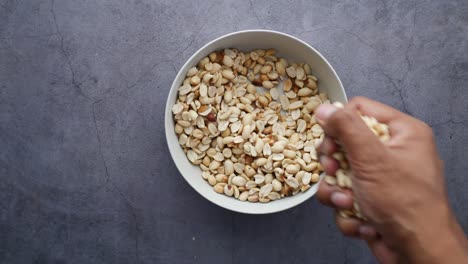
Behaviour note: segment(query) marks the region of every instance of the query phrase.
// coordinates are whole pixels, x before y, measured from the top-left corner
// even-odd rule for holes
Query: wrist
[[[462,229],[457,222],[455,217],[449,207],[445,206],[444,210],[437,210],[440,214],[431,219],[425,219],[432,222],[430,225],[421,225],[417,233],[414,233],[412,239],[408,239],[407,251],[405,254],[410,263],[464,263],[468,263],[468,242]]]

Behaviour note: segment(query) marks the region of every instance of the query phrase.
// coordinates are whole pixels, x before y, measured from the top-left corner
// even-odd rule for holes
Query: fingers
[[[376,118],[380,122],[388,124],[392,133],[392,124],[395,124],[395,128],[398,128],[398,123],[404,123],[403,121],[409,117],[393,108],[366,98],[359,97],[354,99],[341,110],[332,105],[321,105],[316,111],[316,118],[318,122],[323,128],[327,136],[323,141],[320,147],[320,162],[328,175],[334,175],[336,171],[339,167],[339,163],[331,155],[339,149],[334,139],[337,139],[344,148],[352,168],[363,171],[369,171],[367,167],[363,168],[363,166],[371,166],[371,164],[379,164],[379,161],[384,160],[388,153],[386,148],[367,126],[362,119],[360,114]],[[324,204],[339,210],[351,210],[353,207],[353,193],[349,190],[342,189],[337,186],[332,186],[321,180],[317,194],[318,199]],[[378,240],[378,234],[375,228],[368,223],[352,217],[344,217],[338,214],[336,214],[336,221],[338,228],[347,236],[364,238],[367,241],[374,241]]]
[[[335,173],[339,168],[339,162],[331,156],[338,150],[338,147],[336,143],[333,139],[329,137],[325,137],[321,144],[320,143],[319,149],[320,155],[319,160],[327,175],[334,175]]]
[[[339,109],[330,104],[322,105],[317,109],[316,116],[319,123],[324,129],[327,135],[337,139],[341,142],[348,153],[348,156],[354,159],[357,158],[361,162],[367,164],[372,164],[378,160],[376,154],[381,153],[384,148],[383,144],[380,141],[367,126],[358,114],[358,107],[363,105],[355,103],[353,104],[347,104],[343,109]]]
[[[377,139],[363,121],[358,114],[358,111],[355,106],[347,104],[343,109],[339,109],[332,105],[328,104],[323,104],[317,109],[316,118],[318,119],[319,123],[324,129],[327,135],[336,138],[346,146],[347,146],[351,149],[360,147],[367,142],[372,143],[372,141],[377,142]]]
[[[365,223],[358,219],[354,218],[347,218],[343,217],[336,213],[335,219],[337,226],[340,230],[345,236],[354,237],[358,237],[367,240],[367,241],[374,240],[378,237],[376,230],[371,226],[369,224]]]
[[[373,100],[369,99],[365,97],[354,97],[349,103],[348,105],[355,109],[359,111],[362,115],[371,116],[375,118],[380,122],[389,124],[393,120],[395,120],[405,115],[405,114],[389,106]]]
[[[322,155],[319,159],[322,166],[327,174],[328,175],[334,175],[337,170],[339,169],[339,165],[338,161],[331,157]]]
[[[353,207],[353,196],[351,191],[346,189],[341,189],[340,187],[327,184],[325,181],[320,181],[319,189],[316,195],[320,202],[328,206],[335,208],[339,210],[351,210]],[[349,217],[347,218],[343,217],[338,214],[336,214],[335,218],[337,226],[344,235],[352,237],[358,237],[362,238],[366,240],[370,240],[375,239],[378,235],[377,231],[370,225],[356,218]]]
[[[379,261],[379,263],[385,264],[402,263],[399,259],[397,254],[387,247],[382,239],[368,239],[367,242],[369,247],[373,253]]]
[[[389,106],[365,97],[354,97],[346,106],[354,109],[363,115],[364,115],[376,118],[380,122],[389,125],[390,135],[391,133],[392,137],[397,136],[400,132],[408,130],[408,126],[409,120],[414,120],[414,118],[396,109]]]
[[[364,223],[359,226],[359,229],[360,237],[365,240],[369,241],[378,237],[378,234],[376,230],[373,226]]]
[[[335,219],[337,226],[340,230],[345,236],[354,237],[358,237],[360,236],[359,231],[360,222],[358,219],[352,218],[345,218],[339,215],[339,214],[335,214]]]
[[[331,156],[334,153],[338,150],[338,147],[334,139],[333,139],[329,137],[325,137],[321,144],[320,143],[319,149],[320,153]]]
[[[353,196],[351,191],[342,189],[340,187],[327,184],[325,181],[321,181],[316,195],[320,202],[328,206],[341,209],[347,210],[351,210],[353,207]]]

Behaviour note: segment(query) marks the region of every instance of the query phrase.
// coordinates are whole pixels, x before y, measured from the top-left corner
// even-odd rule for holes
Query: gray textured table
[[[303,39],[323,53],[338,72],[349,96],[364,95],[384,102],[424,120],[433,127],[442,158],[445,162],[450,200],[464,229],[468,230],[467,162],[468,130],[468,1],[353,1],[202,1],[140,0],[130,1],[0,0],[0,263],[376,263],[362,242],[344,238],[337,232],[331,210],[323,207],[314,199],[286,212],[263,216],[239,215],[214,206],[193,191],[178,173],[169,155],[163,130],[163,112],[167,93],[177,71],[190,55],[209,40],[226,33],[243,29],[260,28],[279,30]]]

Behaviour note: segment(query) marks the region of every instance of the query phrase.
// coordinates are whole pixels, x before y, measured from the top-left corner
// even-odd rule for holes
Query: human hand
[[[448,204],[443,174],[443,165],[438,156],[431,129],[425,123],[400,112],[390,107],[365,98],[355,98],[341,110],[331,105],[322,105],[317,109],[316,118],[324,129],[327,136],[320,148],[322,156],[320,160],[327,174],[334,175],[339,163],[330,156],[338,149],[334,139],[338,139],[345,149],[352,170],[353,192],[321,182],[317,196],[322,203],[338,209],[351,209],[354,198],[358,203],[362,212],[369,222],[363,222],[354,218],[336,217],[338,227],[345,235],[363,238],[368,242],[369,246],[381,263],[397,263],[401,262],[422,263],[468,263],[467,241]],[[373,117],[389,126],[391,139],[384,144],[370,131],[357,113]]]

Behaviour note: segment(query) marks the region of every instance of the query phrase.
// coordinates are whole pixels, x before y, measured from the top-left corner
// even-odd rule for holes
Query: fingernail
[[[325,138],[320,145],[319,148],[320,153],[327,154],[327,155],[331,155],[334,151],[334,145],[333,143],[328,140],[330,139]]]
[[[331,201],[334,205],[340,206],[346,203],[348,200],[349,199],[347,195],[341,192],[333,192],[330,197]]]
[[[362,225],[360,226],[359,227],[359,232],[361,236],[370,237],[375,236],[375,232],[374,228],[370,227],[371,226]]]
[[[320,165],[321,163],[324,168],[328,167],[330,163],[330,159],[327,155],[321,154],[319,155],[319,159]]]
[[[319,157],[319,161],[322,165],[322,166],[328,161],[326,161],[328,157],[324,154],[320,154]]]
[[[319,106],[316,111],[316,118],[320,120],[320,121],[324,121],[328,119],[337,109],[336,107],[330,104],[323,104]]]

